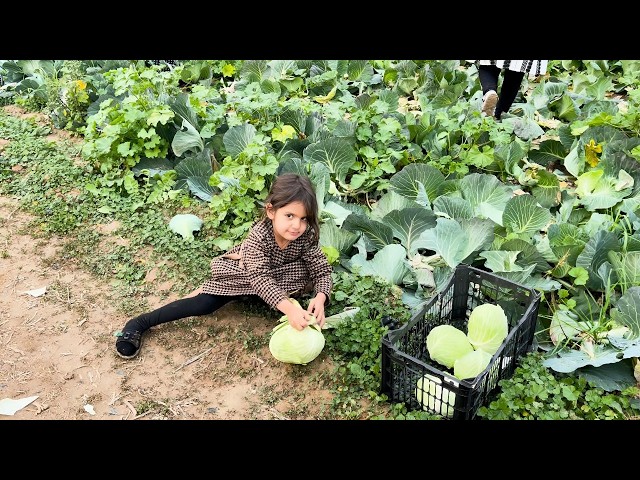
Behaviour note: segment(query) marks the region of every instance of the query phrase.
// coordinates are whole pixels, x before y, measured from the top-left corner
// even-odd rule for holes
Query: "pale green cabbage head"
[[[427,349],[432,360],[448,368],[453,367],[455,360],[475,350],[464,332],[451,325],[440,325],[433,328],[427,336],[426,341]]]
[[[325,343],[325,338],[317,324],[313,324],[309,325],[300,331],[295,329],[287,322],[283,322],[274,328],[269,343],[269,349],[272,355],[281,362],[305,365],[313,360],[320,354],[324,347]]]
[[[453,366],[454,376],[460,379],[472,379],[484,371],[491,361],[492,355],[480,349],[468,353],[456,360]]]
[[[503,308],[499,305],[486,303],[476,306],[471,312],[468,323],[467,332],[467,336],[474,349],[480,349],[492,355],[498,350],[508,333],[508,321]]]
[[[453,417],[455,410],[454,408],[456,395],[454,391],[442,387],[442,382],[438,377],[427,374],[418,380],[416,384],[415,395],[417,399],[422,405],[424,410],[434,412],[445,417]],[[455,383],[456,387],[459,384]],[[424,394],[427,397],[423,398]]]

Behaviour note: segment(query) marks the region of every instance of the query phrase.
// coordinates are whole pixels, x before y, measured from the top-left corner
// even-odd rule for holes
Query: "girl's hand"
[[[300,331],[307,327],[313,315],[320,328],[325,324],[325,314],[324,305],[326,297],[324,293],[318,293],[310,302],[306,310],[293,303],[288,299],[284,299],[277,305],[277,309],[287,316],[287,320],[292,327]]]
[[[287,318],[290,325],[297,330],[301,331],[308,325],[310,318],[310,314],[305,310],[299,307],[295,307],[295,312],[287,314]]]
[[[314,315],[316,319],[318,325],[322,328],[325,322],[325,308],[324,308],[326,297],[324,293],[318,293],[310,302],[307,308],[307,312]]]
[[[308,320],[310,320],[311,316],[308,312],[301,307],[295,304],[287,298],[279,302],[277,306],[277,309],[287,316],[287,319],[290,325],[297,330],[302,331],[308,324]]]

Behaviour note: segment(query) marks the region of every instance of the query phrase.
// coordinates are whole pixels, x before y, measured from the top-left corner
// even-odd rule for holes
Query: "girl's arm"
[[[331,291],[333,287],[332,274],[333,268],[328,262],[327,258],[318,245],[310,245],[304,255],[304,260],[306,263],[311,277],[318,302],[322,299],[318,298],[319,293],[324,294],[323,301],[324,299],[323,307],[329,303]]]

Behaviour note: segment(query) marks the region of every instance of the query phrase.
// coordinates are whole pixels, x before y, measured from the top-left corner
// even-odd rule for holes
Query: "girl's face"
[[[308,226],[305,209],[302,203],[295,201],[275,210],[270,203],[266,209],[267,215],[272,221],[276,242],[283,250],[289,243],[297,238],[305,232]]]

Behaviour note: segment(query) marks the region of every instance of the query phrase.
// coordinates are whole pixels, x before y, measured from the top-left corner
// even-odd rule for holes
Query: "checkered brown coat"
[[[203,283],[202,289],[204,293],[219,295],[248,295],[257,294],[268,304],[274,308],[282,300],[294,294],[305,290],[310,283],[315,293],[324,292],[328,301],[333,286],[331,276],[332,269],[319,245],[313,243],[312,231],[309,227],[302,235],[293,241],[283,250],[277,245],[271,220],[266,218],[254,223],[244,241],[224,254],[211,260],[211,277]]]

